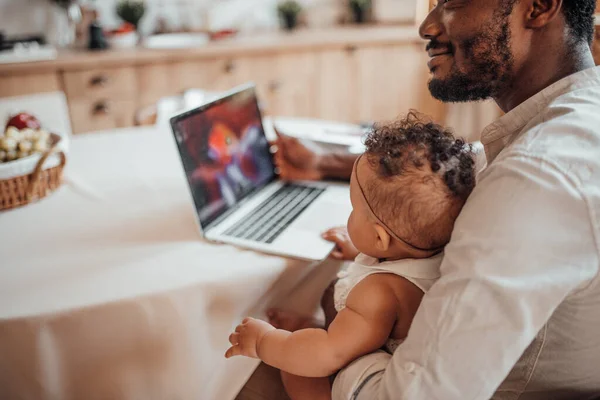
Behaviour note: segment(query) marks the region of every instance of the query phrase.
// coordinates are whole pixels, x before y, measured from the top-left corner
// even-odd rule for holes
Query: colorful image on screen
[[[174,123],[174,131],[186,173],[202,226],[206,227],[252,190],[262,187],[274,179],[274,169],[268,143],[263,132],[260,113],[253,89],[248,89],[213,105],[202,111],[190,113]]]

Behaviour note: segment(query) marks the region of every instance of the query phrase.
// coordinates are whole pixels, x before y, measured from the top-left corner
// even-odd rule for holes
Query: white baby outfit
[[[338,273],[338,280],[335,286],[334,295],[334,303],[336,311],[340,311],[345,308],[346,300],[351,290],[360,282],[368,276],[375,274],[385,273],[398,275],[408,280],[424,292],[427,292],[440,276],[440,267],[443,256],[443,252],[438,255],[424,259],[405,259],[401,260],[380,262],[375,258],[362,254],[356,257],[355,261],[346,268]],[[390,338],[386,344],[386,350],[393,353],[403,341]]]

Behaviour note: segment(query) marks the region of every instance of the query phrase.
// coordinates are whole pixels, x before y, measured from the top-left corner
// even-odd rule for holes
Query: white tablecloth
[[[339,266],[329,261],[319,266],[203,241],[194,223],[195,215],[173,140],[169,131],[146,128],[80,135],[73,139],[66,172],[66,182],[56,193],[37,203],[0,214],[0,399],[233,399],[257,365],[257,361],[239,358],[224,360],[228,333],[247,314],[260,315],[266,307],[277,304],[308,313],[314,311],[320,296]]]

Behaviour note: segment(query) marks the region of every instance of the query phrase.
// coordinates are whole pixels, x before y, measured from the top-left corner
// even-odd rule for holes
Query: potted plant
[[[302,7],[297,1],[293,0],[286,0],[278,5],[278,13],[284,28],[287,30],[293,30],[297,26],[298,22],[298,15],[302,12]]]
[[[368,14],[371,8],[371,0],[349,0],[349,5],[355,22],[360,24],[366,22]]]
[[[116,7],[116,11],[118,16],[124,21],[133,25],[137,32],[139,23],[145,13],[146,9],[145,0],[119,0]]]

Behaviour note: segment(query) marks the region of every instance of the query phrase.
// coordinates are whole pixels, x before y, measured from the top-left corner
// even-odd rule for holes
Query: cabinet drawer
[[[133,67],[126,67],[122,68],[116,68],[66,72],[64,76],[65,89],[69,99],[99,99],[103,98],[124,99],[135,99],[137,87],[136,82],[136,75]]]
[[[74,133],[80,133],[133,126],[136,109],[136,100],[101,100],[91,101],[87,100],[85,101],[79,101],[71,102],[69,107],[71,116]]]

